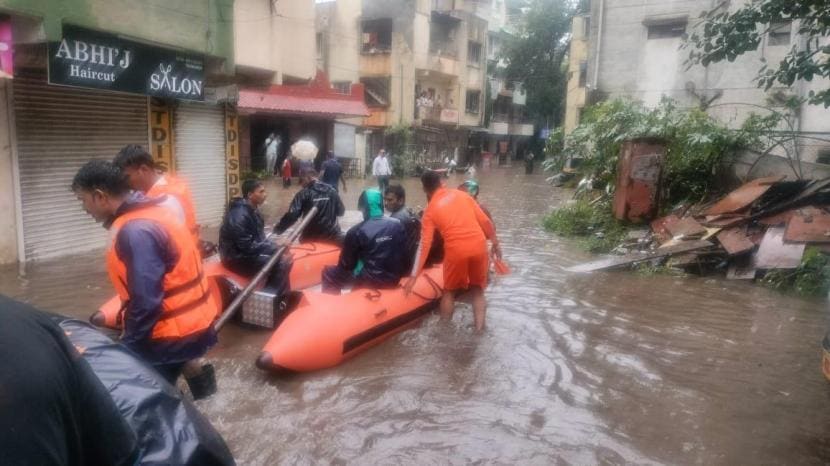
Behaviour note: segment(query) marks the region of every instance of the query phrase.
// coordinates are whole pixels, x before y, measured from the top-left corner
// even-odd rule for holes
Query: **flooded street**
[[[827,327],[827,303],[784,296],[758,286],[715,278],[644,276],[626,272],[573,275],[562,269],[590,258],[573,242],[552,236],[541,229],[541,215],[570,196],[569,192],[548,187],[542,175],[525,176],[519,169],[498,169],[480,174],[482,202],[492,211],[512,276],[497,277],[488,292],[488,330],[481,338],[472,334],[472,312],[462,303],[453,323],[445,326],[432,315],[418,328],[406,332],[336,368],[280,381],[258,370],[253,363],[269,334],[228,326],[210,355],[217,367],[220,393],[198,405],[224,436],[240,465],[292,464],[825,464],[830,462],[830,388],[820,372],[820,342]],[[23,276],[15,267],[0,271],[0,293],[84,320],[111,292],[99,253],[28,265]],[[272,184],[266,211],[269,224],[284,210],[297,187],[287,191]],[[417,179],[405,180],[410,207],[425,204]],[[351,180],[345,200],[348,209],[355,209],[360,187],[373,181]],[[464,180],[460,175],[449,182],[452,187]]]

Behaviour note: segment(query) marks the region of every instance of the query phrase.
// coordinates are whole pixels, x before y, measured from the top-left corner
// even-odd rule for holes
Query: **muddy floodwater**
[[[198,405],[224,436],[240,464],[578,464],[827,464],[830,460],[830,386],[820,373],[820,341],[827,327],[827,302],[783,296],[758,286],[716,278],[645,276],[624,272],[573,275],[562,269],[589,258],[575,243],[546,233],[540,226],[541,215],[569,197],[571,193],[547,186],[542,175],[525,176],[520,170],[498,169],[480,174],[481,198],[493,214],[513,275],[496,278],[488,292],[488,328],[485,336],[473,336],[471,311],[461,303],[453,322],[445,326],[435,316],[337,368],[280,381],[256,369],[253,363],[269,334],[228,326],[210,355],[217,367],[220,393]],[[45,308],[85,319],[110,293],[99,253],[28,265],[23,276],[16,267],[1,270],[0,292]],[[272,184],[267,209],[269,223],[284,210],[296,188],[285,190]],[[416,179],[405,180],[410,205],[423,205],[424,198]],[[354,210],[360,187],[372,180],[351,180],[345,201]],[[464,180],[461,175],[449,181],[454,185]]]

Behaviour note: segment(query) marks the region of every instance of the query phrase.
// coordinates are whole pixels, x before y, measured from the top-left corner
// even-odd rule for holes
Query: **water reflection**
[[[548,235],[540,227],[540,215],[568,197],[567,192],[546,187],[542,176],[526,176],[518,171],[498,170],[481,174],[481,199],[493,213],[513,275],[498,278],[489,290],[488,331],[481,338],[471,334],[472,316],[465,304],[449,326],[433,318],[338,368],[279,381],[255,369],[252,362],[269,335],[228,326],[214,351],[221,393],[199,405],[227,439],[240,464],[465,464],[479,462],[505,464],[737,464],[756,463],[821,464],[830,461],[828,386],[820,374],[818,344],[826,326],[825,303],[786,297],[753,285],[716,279],[640,276],[628,273],[568,274],[562,270],[589,257],[571,242]],[[28,266],[23,278],[11,267],[0,274],[2,292],[46,308],[84,317],[110,293],[99,254]],[[266,210],[270,223],[284,210],[296,188],[284,191],[274,183]],[[360,188],[372,181],[351,182],[344,198],[348,208],[354,209]],[[425,204],[416,180],[405,180],[410,205]]]

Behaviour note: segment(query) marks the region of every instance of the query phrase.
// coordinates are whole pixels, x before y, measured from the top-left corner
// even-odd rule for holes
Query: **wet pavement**
[[[253,362],[269,334],[227,326],[211,356],[217,366],[220,394],[197,404],[225,437],[240,464],[680,464],[825,464],[830,462],[830,388],[820,372],[820,341],[827,326],[827,302],[783,296],[755,285],[714,278],[645,276],[624,272],[573,275],[562,269],[590,258],[573,243],[542,231],[540,215],[569,197],[569,192],[548,187],[542,175],[526,176],[518,170],[497,169],[480,175],[482,201],[493,213],[512,275],[497,278],[488,292],[488,332],[479,338],[471,333],[472,314],[463,303],[451,324],[445,325],[435,317],[336,368],[280,381],[254,368]],[[29,265],[22,276],[16,267],[0,270],[0,292],[48,309],[84,318],[111,293],[99,255],[88,255]],[[266,211],[272,223],[297,188],[286,191],[274,184]],[[405,180],[411,206],[425,203],[416,179]],[[359,186],[372,180],[351,181],[346,208],[355,208]]]

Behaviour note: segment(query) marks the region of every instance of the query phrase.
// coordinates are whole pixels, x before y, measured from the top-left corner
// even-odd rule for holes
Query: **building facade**
[[[187,1],[167,1],[164,5],[122,0],[30,1],[4,0],[0,2],[0,30],[6,30],[5,45],[12,50],[13,60],[4,60],[0,109],[5,116],[0,121],[0,166],[4,167],[0,189],[0,201],[10,214],[0,219],[0,263],[48,258],[100,248],[106,243],[106,232],[84,212],[68,188],[78,168],[91,158],[112,159],[125,144],[140,144],[150,148],[160,165],[190,181],[199,222],[206,226],[220,222],[228,187],[226,168],[226,103],[216,99],[213,90],[232,77],[234,66],[231,23],[221,18],[233,18],[233,9],[220,2],[196,5]]]
[[[489,88],[487,92],[488,98],[488,121],[487,132],[483,135],[484,143],[484,158],[495,160],[500,164],[508,163],[512,158],[523,157],[528,141],[534,136],[534,126],[527,121],[525,109],[527,100],[527,96],[521,81],[510,81],[505,78],[506,63],[500,58],[503,45],[515,34],[514,24],[507,19],[520,17],[521,12],[514,7],[509,6],[504,0],[491,0],[488,2],[479,4],[480,11],[488,20],[487,60],[488,64],[487,80]]]
[[[811,82],[799,82],[790,87],[777,86],[767,91],[757,86],[754,79],[764,62],[773,64],[781,61],[793,47],[803,47],[803,38],[799,36],[797,24],[787,21],[774,24],[755,52],[743,54],[733,62],[726,61],[705,66],[698,65],[689,67],[685,64],[689,51],[680,48],[686,34],[691,33],[702,13],[713,8],[713,2],[706,0],[683,0],[668,2],[633,2],[626,0],[592,0],[590,16],[581,21],[588,26],[587,59],[576,76],[578,84],[584,84],[583,91],[570,93],[568,128],[575,126],[581,104],[624,95],[649,106],[656,106],[664,96],[674,99],[682,106],[704,108],[712,116],[732,127],[738,127],[752,113],[764,114],[770,110],[786,111],[784,103],[792,97],[801,98],[807,96],[811,90],[827,88],[827,79],[815,79]],[[805,173],[823,169],[822,165],[830,163],[830,111],[822,107],[804,104],[794,112],[795,130],[802,135],[797,146],[801,159],[806,163]],[[734,11],[747,1],[727,2],[716,6]],[[780,161],[771,160],[767,163],[781,165]],[[575,21],[574,36],[579,32]],[[578,55],[582,45],[576,44]],[[771,165],[767,171],[776,171]]]
[[[368,114],[357,74],[357,32],[354,36],[352,74],[347,84],[339,73],[334,84],[317,66],[314,0],[237,0],[230,2],[91,0],[0,1],[0,165],[0,207],[10,213],[0,220],[0,264],[45,259],[103,248],[107,233],[83,211],[68,188],[77,169],[90,158],[111,159],[127,143],[147,146],[160,167],[188,181],[194,197],[197,220],[203,227],[219,226],[228,199],[240,195],[240,182],[246,171],[264,171],[272,153],[284,158],[294,140],[310,139],[320,147],[320,156],[342,143],[356,147],[354,130]],[[356,29],[359,7],[352,3],[346,9]]]
[[[349,93],[352,85],[360,82],[359,64],[360,60],[360,39],[362,0],[331,0],[316,2],[316,43],[317,69],[322,70],[329,78],[334,89],[338,92],[345,94]],[[350,176],[360,176],[364,171],[364,166],[366,150],[365,135],[362,118],[342,118],[335,122],[333,128],[333,150],[344,168],[344,172]]]
[[[364,0],[362,10],[360,54],[360,78],[365,87],[366,101],[371,114],[363,122],[369,133],[366,156],[376,153],[384,144],[384,131],[395,126],[412,126],[416,133],[414,151],[419,154],[423,165],[434,166],[449,158],[456,157],[463,165],[478,149],[469,146],[471,132],[481,129],[483,120],[486,60],[487,21],[475,13],[476,2],[457,0],[391,0]]]

